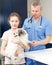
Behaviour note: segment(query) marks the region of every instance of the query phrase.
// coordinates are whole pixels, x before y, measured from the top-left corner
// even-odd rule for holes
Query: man
[[[31,12],[32,16],[26,19],[25,20],[23,26],[23,28],[27,31],[29,40],[33,42],[30,43],[30,50],[28,51],[29,50],[25,50],[26,52],[29,51],[27,52],[32,51],[39,50],[47,48],[44,46],[49,43],[48,42],[50,41],[50,36],[52,33],[51,27],[52,27],[50,23],[46,18],[41,15],[42,9],[42,8],[41,4],[39,0],[37,2],[37,0],[31,4]],[[26,65],[45,65],[42,63],[40,63],[36,61],[26,58]]]

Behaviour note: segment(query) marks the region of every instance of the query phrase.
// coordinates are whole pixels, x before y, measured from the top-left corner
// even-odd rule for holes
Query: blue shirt
[[[44,17],[43,16],[41,21],[41,17],[35,24],[33,17],[31,21],[30,18],[32,17],[25,19],[23,26],[23,28],[27,31],[28,35],[28,37],[30,41],[37,40],[37,41],[45,39],[46,36],[51,35],[52,35],[52,29],[51,31],[52,27],[50,23],[49,20],[48,20]],[[46,48],[45,47],[45,45],[37,45],[39,46],[34,46],[32,47],[31,45],[30,51],[38,50]],[[41,26],[40,24],[41,22]]]
[[[31,19],[31,17],[30,18],[25,19],[24,24],[23,24],[23,27],[27,32],[28,33],[28,37],[30,41],[36,40],[39,41],[39,40],[42,40],[45,39],[47,35],[48,36],[48,35],[52,35],[52,27],[50,23],[49,20],[46,19],[45,17],[42,17],[42,19],[41,18],[35,23],[33,18]],[[45,45],[38,45],[38,46],[30,46],[30,50],[25,50],[27,53],[28,51],[35,51],[35,50],[40,50],[45,48]],[[37,64],[38,62],[35,61],[28,58],[26,58],[26,65],[32,65],[33,62],[33,65],[44,65],[44,64],[41,64],[41,63]],[[31,19],[31,20],[30,19]],[[41,24],[41,25],[40,25]]]

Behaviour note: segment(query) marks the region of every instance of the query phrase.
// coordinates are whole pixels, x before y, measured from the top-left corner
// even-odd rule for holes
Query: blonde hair
[[[34,0],[34,3],[33,1],[31,5],[35,6],[33,7],[40,5],[41,6],[40,0]]]

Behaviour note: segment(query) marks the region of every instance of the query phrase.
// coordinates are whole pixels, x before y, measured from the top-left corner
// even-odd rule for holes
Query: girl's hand
[[[14,56],[17,57],[18,55],[18,50],[16,50]]]
[[[25,52],[20,52],[18,56],[19,56],[19,59],[21,59],[25,57]]]
[[[9,59],[11,59],[11,56],[8,54],[6,54],[6,57]]]

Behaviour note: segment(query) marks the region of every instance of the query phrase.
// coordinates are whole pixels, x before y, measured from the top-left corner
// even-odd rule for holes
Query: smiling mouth
[[[17,25],[12,25],[15,26]]]

